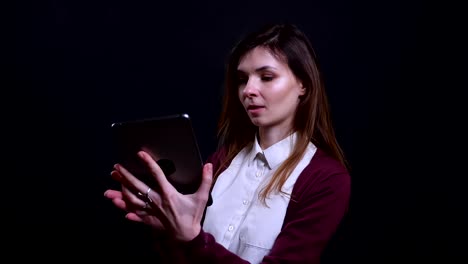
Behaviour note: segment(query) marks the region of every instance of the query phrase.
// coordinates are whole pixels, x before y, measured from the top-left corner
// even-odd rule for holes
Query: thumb
[[[211,189],[213,176],[213,168],[211,163],[208,163],[203,166],[203,169],[202,180],[197,192],[198,195],[204,198],[208,198],[209,193]]]

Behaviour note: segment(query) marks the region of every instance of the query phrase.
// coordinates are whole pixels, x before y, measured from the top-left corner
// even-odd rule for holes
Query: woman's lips
[[[257,115],[261,113],[265,108],[264,106],[251,105],[247,107],[247,111],[251,114],[253,115]]]

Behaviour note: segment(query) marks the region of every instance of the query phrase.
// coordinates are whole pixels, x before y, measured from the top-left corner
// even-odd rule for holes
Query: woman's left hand
[[[186,195],[179,193],[167,179],[162,170],[150,155],[143,151],[139,151],[138,155],[147,165],[160,188],[156,190],[151,189],[144,183],[134,176],[122,166],[118,164],[114,165],[115,171],[112,172],[114,178],[122,184],[122,192],[111,190],[106,191],[106,197],[113,199],[115,204],[119,207],[132,208],[140,208],[139,210],[135,210],[126,215],[132,220],[137,221],[148,215],[157,218],[164,229],[172,233],[175,239],[181,241],[190,241],[198,235],[201,229],[201,220],[207,203],[212,182],[212,164],[208,163],[203,166],[202,180],[199,189],[195,193]],[[127,196],[133,199],[124,200],[121,195],[127,192]],[[115,197],[121,203],[121,207],[115,200]]]

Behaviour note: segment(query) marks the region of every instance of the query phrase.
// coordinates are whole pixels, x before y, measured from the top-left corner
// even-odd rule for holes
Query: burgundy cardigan
[[[341,164],[319,149],[318,149],[310,162],[300,174],[292,190],[292,199],[289,203],[281,230],[269,254],[265,256],[261,263],[320,263],[320,257],[326,246],[337,229],[348,209],[350,196],[350,177],[348,171]],[[237,263],[248,263],[216,242],[211,234],[207,233],[202,230],[198,236],[191,241],[176,245],[178,253],[173,252],[172,257],[167,256],[166,260],[172,263],[220,263],[224,264]],[[225,156],[224,151],[217,151],[207,161],[213,163],[213,171],[217,170]]]

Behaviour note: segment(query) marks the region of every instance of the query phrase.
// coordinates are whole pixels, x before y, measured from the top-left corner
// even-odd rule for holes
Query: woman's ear
[[[300,87],[299,94],[301,96],[305,95],[306,91],[306,89],[302,84],[301,82],[299,89]]]

